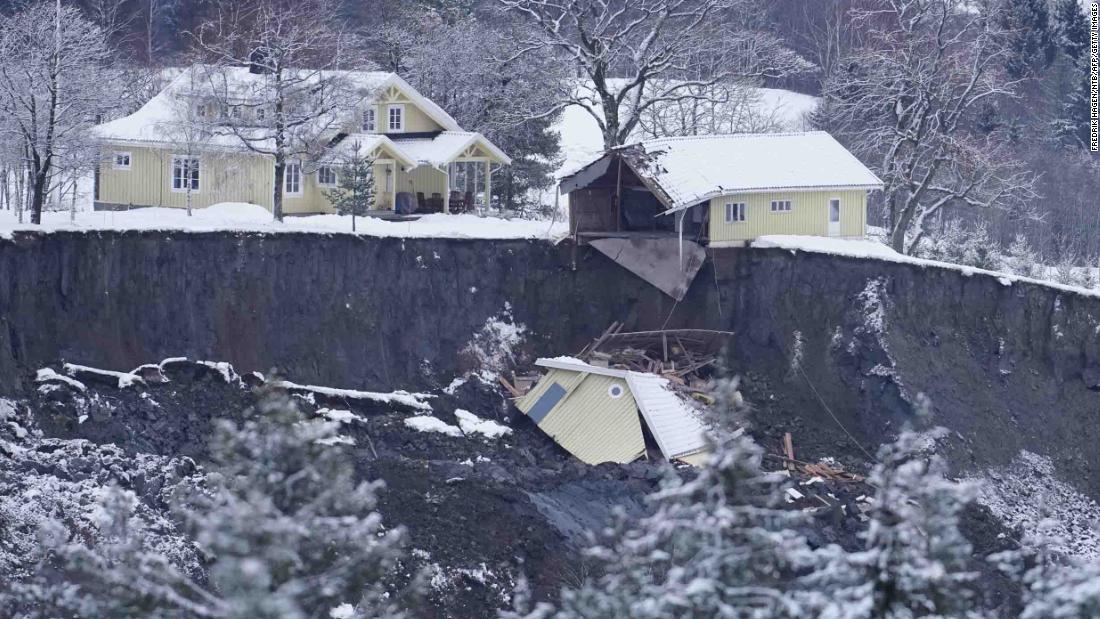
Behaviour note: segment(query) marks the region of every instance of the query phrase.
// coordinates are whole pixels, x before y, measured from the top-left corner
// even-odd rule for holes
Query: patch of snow
[[[355,438],[339,435],[317,439],[315,443],[328,446],[339,445],[345,445],[354,446],[356,443]]]
[[[332,619],[351,619],[354,615],[354,607],[349,603],[344,603],[331,609],[328,616]]]
[[[240,382],[240,377],[235,371],[232,365],[227,362],[201,361],[197,361],[196,363],[213,369],[220,373],[224,381],[228,384],[232,384]]]
[[[497,438],[511,433],[512,429],[492,420],[485,420],[480,418],[468,411],[461,409],[456,409],[454,413],[458,421],[460,430],[466,434],[481,434],[488,438]]]
[[[310,232],[322,234],[346,234],[371,237],[490,239],[539,239],[555,241],[568,235],[568,224],[564,221],[553,222],[523,219],[508,219],[470,214],[429,214],[412,221],[397,222],[368,217],[357,218],[357,231],[351,232],[351,218],[335,214],[321,214],[287,218],[283,223],[276,222],[266,208],[252,204],[224,203],[194,210],[190,218],[182,208],[157,207],[139,208],[126,211],[94,211],[78,212],[74,221],[70,220],[70,212],[43,212],[43,225],[19,224],[13,210],[0,210],[0,236],[11,238],[13,232],[33,232],[129,230],[153,230],[173,232],[201,232],[230,231],[265,233]]]
[[[405,425],[415,430],[422,432],[433,432],[455,437],[463,437],[463,432],[459,427],[451,425],[435,417],[428,415],[408,417],[404,421]]]
[[[275,384],[286,389],[306,391],[312,394],[317,394],[332,397],[373,401],[385,404],[399,404],[417,410],[431,411],[431,407],[424,400],[433,397],[429,394],[413,393],[402,390],[386,393],[334,388],[312,385],[303,385],[284,380]]]
[[[474,334],[469,343],[462,349],[461,354],[469,356],[479,369],[479,376],[485,383],[494,384],[502,372],[514,362],[513,352],[515,347],[522,342],[527,329],[522,323],[516,323],[512,315],[510,304],[506,303],[503,311],[495,316],[489,318],[478,332]]]
[[[467,382],[467,377],[455,377],[452,381],[448,386],[443,389],[443,392],[449,395],[454,395],[458,389]]]
[[[331,421],[348,424],[354,421],[362,421],[361,417],[353,413],[349,410],[343,409],[334,409],[322,408],[317,411],[317,414],[325,417]]]
[[[129,372],[120,372],[111,370],[107,370],[76,364],[65,363],[63,367],[66,372],[71,376],[81,372],[95,374],[116,379],[118,388],[123,389],[139,384],[144,385],[145,381],[141,377]]]
[[[51,368],[40,368],[36,374],[36,382],[42,383],[54,381],[64,383],[72,387],[78,391],[82,392],[86,391],[86,386],[81,382],[73,378],[58,373]],[[46,384],[39,388],[40,392]]]
[[[1045,518],[1056,523],[1055,533],[1067,546],[1055,550],[1089,558],[1100,557],[1100,535],[1094,525],[1100,521],[1100,505],[1068,483],[1057,478],[1054,465],[1050,458],[1023,450],[1008,465],[988,470],[982,475],[971,477],[970,481],[977,481],[979,489],[977,501],[987,507],[1010,528],[1021,527],[1032,531]]]
[[[846,257],[872,259],[919,266],[923,268],[939,268],[954,271],[967,276],[979,275],[993,277],[1006,286],[1019,282],[1034,284],[1087,296],[1100,297],[1100,290],[1068,285],[1046,280],[1020,276],[1013,274],[986,270],[952,263],[914,257],[898,253],[883,243],[869,239],[849,239],[796,235],[764,235],[751,242],[751,246],[757,248],[777,248],[793,251],[802,251]]]

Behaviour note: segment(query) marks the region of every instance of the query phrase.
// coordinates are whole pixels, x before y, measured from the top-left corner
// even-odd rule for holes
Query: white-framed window
[[[405,129],[405,108],[404,104],[388,105],[387,111],[388,125],[387,123],[388,131],[393,132],[403,132]]]
[[[725,221],[728,223],[742,222],[746,221],[746,204],[742,202],[725,203]]]
[[[192,192],[196,192],[200,190],[200,159],[194,156],[180,155],[173,155],[172,160],[172,172],[171,189],[175,192],[185,192],[189,190]]]
[[[130,170],[132,166],[132,157],[130,152],[115,152],[113,158],[113,167],[117,170]]]
[[[237,105],[234,105],[229,108],[229,115],[232,120],[241,120],[243,117],[243,110],[241,106]]]
[[[302,193],[301,178],[301,166],[300,162],[288,162],[285,167],[284,178],[284,194],[297,195]]]
[[[329,166],[321,166],[317,171],[317,181],[319,185],[326,186],[333,186],[337,185],[338,181],[337,173],[335,169]]]
[[[373,105],[366,108],[363,113],[363,117],[362,130],[367,133],[373,133],[377,131],[377,118],[376,109]]]
[[[792,208],[792,204],[790,200],[773,200],[770,204],[770,209],[772,212],[783,213],[791,212]]]
[[[266,108],[262,106],[255,107],[254,115],[256,120],[262,122],[266,120],[267,112]]]
[[[208,111],[207,105],[204,103],[198,103],[195,107],[195,113],[196,117],[201,118],[206,118]]]

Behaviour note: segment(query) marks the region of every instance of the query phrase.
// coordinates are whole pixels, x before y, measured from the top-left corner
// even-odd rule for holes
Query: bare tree
[[[215,19],[193,34],[199,48],[215,62],[205,68],[202,80],[214,112],[207,124],[213,133],[235,136],[246,149],[274,158],[273,216],[281,222],[283,216],[283,188],[288,164],[295,159],[313,159],[335,132],[350,123],[351,115],[368,93],[347,73],[339,70],[351,48],[350,37],[334,21],[338,6],[334,0],[245,0],[219,0],[214,8]]]
[[[558,93],[559,102],[551,113],[571,104],[583,108],[597,121],[607,148],[623,144],[630,139],[645,111],[660,103],[706,98],[710,93],[706,87],[734,78],[758,78],[784,75],[809,68],[809,64],[783,46],[778,39],[747,22],[759,10],[750,0],[500,0],[505,7],[531,22],[534,34],[525,42],[521,54],[559,53],[565,61],[574,63],[586,79]]]
[[[4,126],[10,137],[21,144],[31,223],[40,224],[44,204],[51,191],[51,184],[62,178],[57,167],[66,161],[70,166],[88,164],[88,157],[77,156],[80,152],[91,153],[89,130],[110,105],[110,98],[103,96],[103,85],[110,83],[108,65],[108,48],[101,30],[83,17],[77,8],[61,6],[60,2],[43,2],[29,7],[0,23],[0,57],[5,59],[0,65],[0,111],[8,118]]]
[[[788,128],[780,116],[780,110],[766,108],[761,94],[755,83],[738,80],[691,88],[697,97],[665,102],[651,106],[640,115],[639,127],[643,136],[655,138],[690,135],[725,134],[749,132],[758,133],[779,131]]]
[[[893,249],[912,253],[924,235],[926,222],[950,205],[1026,212],[1028,200],[1034,197],[1034,177],[1010,154],[1005,135],[980,128],[980,115],[1001,99],[1014,96],[1015,83],[1003,75],[1005,53],[1003,33],[997,29],[996,7],[977,10],[969,0],[880,0],[875,8],[857,10],[853,15],[853,25],[866,30],[867,44],[852,53],[826,83],[819,123],[840,135],[864,161],[870,161],[884,181],[885,213]]]
[[[127,7],[128,0],[88,0],[87,5],[87,12],[90,18],[99,26],[108,42],[116,49],[120,49],[133,39],[131,29],[137,16]]]
[[[163,26],[166,21],[171,19],[176,11],[180,9],[179,0],[145,0],[146,5],[143,19],[146,62],[151,65],[155,63],[156,58],[161,49],[157,42],[157,31]]]

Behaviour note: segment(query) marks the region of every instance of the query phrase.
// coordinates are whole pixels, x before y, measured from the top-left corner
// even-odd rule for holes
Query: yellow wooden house
[[[867,197],[869,192],[882,189],[882,181],[828,133],[817,131],[793,133],[713,135],[646,140],[608,151],[573,174],[562,179],[559,191],[569,196],[571,231],[580,242],[595,238],[673,235],[717,247],[742,246],[764,235],[805,235],[863,239],[867,225]]]
[[[394,73],[346,71],[339,75],[353,86],[354,101],[329,131],[319,134],[310,155],[288,162],[282,189],[284,213],[293,215],[335,212],[324,193],[338,184],[341,155],[354,148],[374,161],[377,214],[392,212],[398,204],[410,204],[419,212],[466,210],[491,204],[491,178],[500,167],[512,163],[509,157],[481,134],[462,130],[453,117]],[[182,70],[165,88],[135,113],[96,127],[101,156],[95,184],[96,209],[123,209],[152,206],[184,208],[189,198],[195,209],[226,202],[247,202],[271,209],[274,196],[274,158],[248,148],[238,131],[196,132],[195,126],[262,125],[269,112],[262,102],[251,101],[245,96],[231,106],[194,96],[197,75],[209,69],[200,64]],[[244,67],[219,71],[220,78],[236,86],[267,78]]]

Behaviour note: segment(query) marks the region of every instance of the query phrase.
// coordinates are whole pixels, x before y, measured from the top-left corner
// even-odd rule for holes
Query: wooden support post
[[[484,177],[484,206],[487,210],[491,205],[491,162],[488,158],[485,162]]]
[[[443,213],[450,213],[449,207],[451,186],[450,188],[450,163],[448,163],[444,169],[444,173],[445,183],[443,195]]]
[[[618,156],[617,178],[616,182],[615,199],[616,225],[616,230],[621,232],[622,228],[621,190],[622,170],[622,161],[621,156]]]
[[[397,190],[398,164],[395,160],[391,165],[391,208],[396,214],[397,208],[396,200]]]

